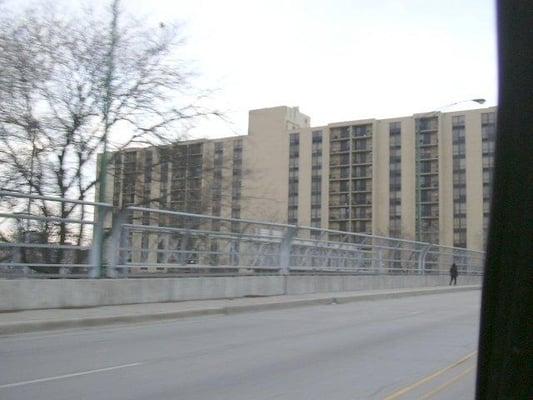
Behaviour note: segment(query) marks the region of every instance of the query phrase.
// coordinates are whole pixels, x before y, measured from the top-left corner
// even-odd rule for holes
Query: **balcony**
[[[349,143],[345,143],[341,142],[339,146],[339,143],[334,143],[330,148],[330,154],[348,153],[350,150],[350,148]]]
[[[339,175],[330,175],[329,178],[330,181],[337,181],[348,180],[351,178],[348,176],[344,177]]]

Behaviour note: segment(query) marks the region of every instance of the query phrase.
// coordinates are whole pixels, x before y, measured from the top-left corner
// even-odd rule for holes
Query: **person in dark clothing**
[[[452,281],[455,286],[457,283],[458,270],[456,265],[457,264],[453,263],[450,269],[450,281],[449,285],[452,285]]]

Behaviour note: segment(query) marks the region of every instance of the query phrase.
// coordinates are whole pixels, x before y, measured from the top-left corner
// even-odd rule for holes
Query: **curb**
[[[158,313],[125,315],[57,320],[19,322],[0,324],[0,336],[34,332],[59,330],[73,328],[81,328],[127,324],[171,320],[193,317],[212,315],[228,315],[249,312],[286,309],[317,305],[342,304],[363,301],[397,298],[453,292],[480,290],[481,286],[450,287],[436,288],[412,289],[414,290],[383,293],[367,293],[361,294],[355,293],[348,295],[336,296],[332,294],[326,297],[311,299],[285,300],[287,301],[253,304],[247,304],[235,306],[224,306],[190,310],[186,310]]]

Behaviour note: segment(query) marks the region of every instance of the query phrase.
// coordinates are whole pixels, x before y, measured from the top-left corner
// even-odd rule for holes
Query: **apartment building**
[[[481,250],[484,246],[488,223],[496,122],[495,107],[445,113],[435,112],[395,118],[358,120],[332,123],[325,126],[312,127],[308,116],[300,112],[298,108],[282,106],[249,111],[248,135],[222,139],[187,141],[174,146],[128,150],[116,157],[110,169],[106,197],[117,206],[135,204],[228,217],[255,219],[410,239]]]

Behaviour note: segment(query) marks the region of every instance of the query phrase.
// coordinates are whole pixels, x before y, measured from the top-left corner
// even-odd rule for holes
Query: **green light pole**
[[[105,93],[103,101],[103,130],[102,141],[103,151],[99,163],[98,186],[99,190],[98,197],[98,202],[103,204],[106,200],[107,162],[107,155],[110,127],[111,129],[110,119],[111,105],[113,97],[113,80],[115,73],[115,54],[119,38],[118,29],[118,21],[120,0],[114,0],[111,6],[112,17],[110,27],[110,40],[109,49],[107,55],[107,68],[104,85],[105,85]],[[97,223],[94,227],[93,244],[93,266],[91,277],[97,278],[102,276],[104,237],[104,223],[108,208],[98,205],[97,208]]]

